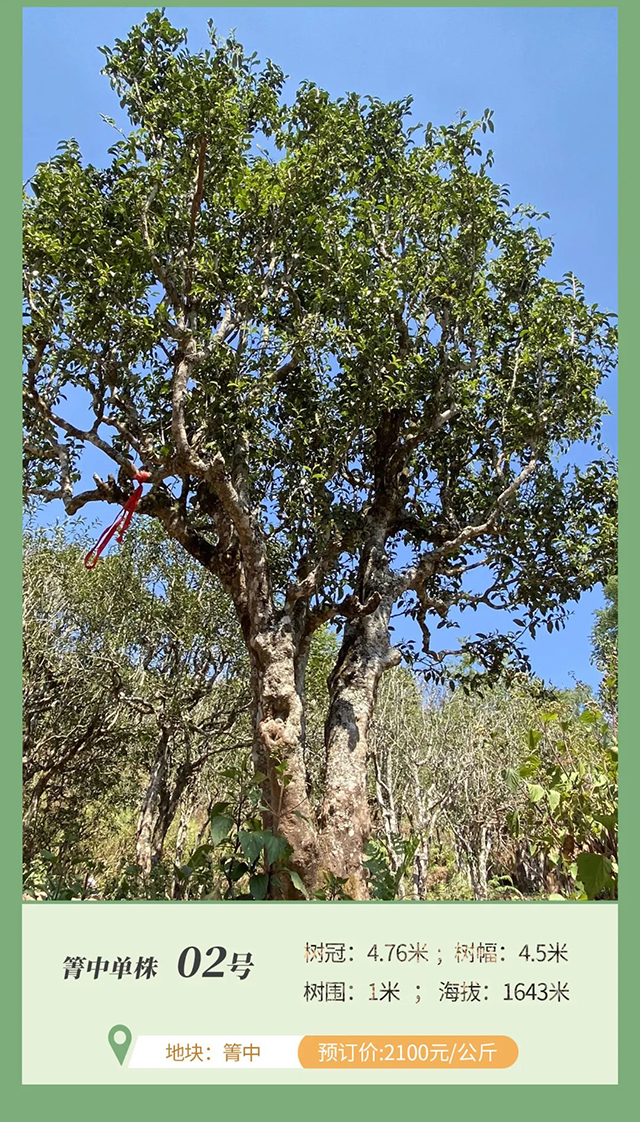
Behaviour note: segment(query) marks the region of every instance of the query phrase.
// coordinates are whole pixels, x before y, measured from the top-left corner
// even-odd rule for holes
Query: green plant
[[[509,769],[504,778],[515,795],[522,795],[517,808],[507,814],[507,825],[512,838],[525,837],[530,854],[541,853],[545,859],[548,875],[557,882],[557,890],[553,895],[581,899],[615,898],[617,894],[617,850],[618,828],[617,797],[617,750],[610,725],[594,707],[583,707],[580,712],[566,718],[551,711],[542,716],[542,727],[529,729],[529,755],[517,770]]]

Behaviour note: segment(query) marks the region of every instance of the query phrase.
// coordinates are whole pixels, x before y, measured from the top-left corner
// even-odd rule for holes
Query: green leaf
[[[268,888],[269,882],[269,878],[268,874],[259,874],[251,877],[249,883],[249,887],[252,898],[256,900],[262,900],[265,898]]]
[[[507,827],[511,836],[517,838],[520,833],[520,817],[517,810],[507,811],[506,818]]]
[[[222,801],[215,804],[211,809],[210,814],[210,818],[218,816],[222,814],[226,811],[230,804],[226,801]]]
[[[233,860],[228,868],[227,875],[232,882],[235,882],[240,879],[243,875],[249,871],[249,867],[246,862]]]
[[[287,843],[285,839],[279,836],[274,835],[268,830],[264,832],[264,840],[266,856],[268,863],[273,865],[283,855],[287,847]]]
[[[262,832],[258,831],[240,831],[238,835],[241,849],[246,859],[250,865],[254,865],[260,856],[264,845],[264,836]]]
[[[580,716],[579,720],[582,723],[592,724],[597,722],[597,715],[589,710],[585,710]]]
[[[544,798],[545,793],[544,788],[537,784],[528,784],[528,798],[531,803],[535,804],[539,802]]]
[[[518,770],[511,768],[507,768],[503,773],[503,778],[508,789],[513,792],[516,791],[520,784],[520,776]]]
[[[582,884],[589,899],[595,899],[611,881],[610,871],[611,867],[610,863],[604,855],[590,852],[583,852],[577,856],[577,875]]]
[[[519,768],[519,775],[524,778],[529,778],[535,774],[539,767],[541,762],[539,757],[535,756],[530,758]]]
[[[305,886],[298,873],[294,870],[288,869],[287,871],[293,885],[300,892],[308,899],[309,895]]]
[[[613,831],[618,821],[618,813],[616,811],[610,814],[604,813],[599,815],[595,814],[593,815],[595,821],[603,825],[608,831]]]
[[[557,789],[553,788],[547,792],[547,797],[550,809],[553,812],[557,807],[559,805],[561,796],[559,791]]]
[[[201,845],[192,853],[188,860],[188,864],[191,869],[199,867],[205,863],[208,856],[211,852],[213,846],[207,845]]]
[[[233,825],[233,821],[230,817],[223,815],[218,815],[211,818],[210,830],[213,845],[219,844],[228,834]]]
[[[229,766],[221,770],[220,774],[225,777],[231,779],[236,779],[240,778],[240,773],[238,768],[233,766]]]

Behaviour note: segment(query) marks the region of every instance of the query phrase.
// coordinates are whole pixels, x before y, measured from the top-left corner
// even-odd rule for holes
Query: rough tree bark
[[[252,505],[248,480],[246,434],[239,435],[229,468],[220,456],[205,465],[188,445],[181,406],[186,372],[178,371],[174,385],[174,436],[189,471],[200,477],[199,496],[202,506],[211,514],[218,534],[218,546],[209,566],[222,582],[234,604],[250,659],[254,734],[252,749],[254,768],[266,777],[262,784],[264,825],[283,836],[293,849],[289,863],[310,890],[315,886],[319,854],[317,830],[309,797],[303,751],[304,723],[304,678],[312,629],[309,624],[308,597],[315,587],[313,574],[289,589],[283,606],[276,606],[267,545],[260,527],[259,514]],[[300,896],[291,886],[291,895]]]
[[[378,686],[383,673],[400,663],[401,654],[391,646],[389,631],[391,613],[399,592],[398,576],[391,571],[387,545],[407,484],[401,461],[397,459],[402,422],[401,412],[391,410],[378,427],[373,455],[374,473],[373,501],[368,511],[369,530],[360,561],[357,594],[361,604],[375,606],[346,625],[338,661],[328,680],[329,706],[325,730],[326,771],[324,795],[321,814],[323,866],[336,876],[347,879],[346,890],[356,899],[368,899],[367,883],[362,861],[371,830],[368,794],[368,732],[376,701]]]
[[[428,877],[430,865],[431,849],[431,836],[421,839],[421,840],[414,856],[413,887],[413,899],[418,900],[426,900],[428,892]]]
[[[317,827],[309,793],[303,752],[304,742],[304,681],[309,645],[308,639],[295,634],[291,620],[285,615],[278,625],[267,632],[256,635],[251,641],[252,669],[255,720],[254,725],[253,760],[255,769],[266,776],[263,786],[263,798],[267,807],[263,816],[265,826],[286,839],[293,849],[290,864],[311,891],[316,885],[320,853]]]
[[[187,841],[189,822],[193,808],[192,801],[192,796],[186,795],[182,800],[174,854],[174,864],[178,869],[182,864],[186,841]],[[179,899],[183,898],[183,881],[176,875],[174,875],[172,885],[171,895],[173,899]]]
[[[431,859],[432,840],[441,808],[439,806],[432,809],[421,808],[417,816],[417,820],[412,820],[412,827],[418,835],[419,840],[413,861],[413,899],[422,900],[427,899],[429,883],[429,875]]]
[[[453,825],[454,835],[458,844],[458,862],[459,870],[466,864],[470,885],[476,900],[485,900],[488,896],[488,862],[492,839],[492,833],[490,827],[482,823],[476,823],[464,835]]]
[[[161,731],[137,825],[136,836],[136,862],[145,878],[149,876],[153,867],[161,859],[164,836],[159,827],[163,815],[162,810],[168,799],[167,788],[169,762],[168,758],[169,748],[170,728],[166,724]]]
[[[476,900],[486,900],[488,895],[488,860],[491,843],[491,832],[489,828],[482,826],[478,832],[476,843],[469,854],[469,865],[474,896]]]
[[[385,748],[375,748],[372,755],[374,767],[376,788],[376,799],[382,822],[391,871],[397,875],[402,865],[402,859],[396,850],[397,840],[400,833],[400,827],[394,793],[394,781],[392,768],[393,762],[393,754]],[[404,899],[405,893],[403,882],[400,878],[398,885],[398,899]]]
[[[397,592],[385,550],[390,511],[382,509],[376,519],[368,548],[363,558],[359,597],[364,605],[375,595],[378,602],[374,611],[346,624],[339,658],[328,682],[330,702],[325,729],[326,766],[324,795],[321,813],[322,866],[336,876],[347,880],[345,890],[356,899],[368,899],[367,883],[362,861],[371,830],[368,794],[368,730],[375,706],[378,686],[383,673],[400,662],[401,655],[391,645],[389,637],[389,620]]]
[[[141,869],[143,876],[148,878],[153,868],[161,861],[167,833],[175,817],[181,799],[194,775],[194,769],[188,761],[179,768],[172,783],[169,778],[171,729],[169,725],[163,724],[138,821],[136,835],[136,863]]]

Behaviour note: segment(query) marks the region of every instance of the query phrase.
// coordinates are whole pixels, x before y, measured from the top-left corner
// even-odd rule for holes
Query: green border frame
[[[343,1118],[362,1111],[374,1122],[400,1110],[410,1117],[456,1108],[477,1121],[515,1114],[523,1121],[551,1110],[551,1118],[572,1114],[599,1121],[605,1113],[623,1119],[635,1098],[635,1008],[640,996],[634,952],[636,922],[640,917],[632,855],[637,851],[640,832],[633,802],[640,774],[640,761],[632,746],[623,762],[621,790],[623,846],[620,911],[620,1007],[619,1084],[615,1086],[546,1085],[532,1086],[325,1086],[262,1085],[257,1087],[107,1086],[26,1086],[21,1085],[21,960],[20,761],[14,745],[20,742],[20,598],[18,592],[21,565],[20,412],[19,364],[21,311],[18,278],[20,255],[20,195],[21,137],[20,86],[23,7],[139,7],[145,5],[112,2],[84,3],[73,0],[24,4],[17,0],[3,0],[0,87],[5,112],[3,126],[4,166],[12,171],[0,178],[5,269],[0,276],[5,368],[4,405],[11,422],[0,443],[0,460],[6,493],[5,540],[0,557],[0,570],[6,591],[2,613],[3,641],[0,647],[0,683],[5,736],[0,837],[6,907],[0,937],[6,974],[2,1019],[3,1098],[12,1117],[80,1118],[89,1114],[95,1122],[123,1108],[151,1113],[155,1121],[174,1117],[181,1104],[190,1110],[253,1116],[261,1122],[282,1122],[303,1112],[308,1119],[324,1118],[328,1111]],[[633,674],[639,663],[632,641],[640,622],[640,599],[627,591],[640,537],[634,518],[634,427],[640,404],[640,384],[633,374],[632,318],[638,283],[639,236],[634,204],[637,193],[634,102],[640,104],[636,54],[640,46],[640,7],[635,0],[622,0],[617,4],[570,2],[513,4],[505,1],[425,4],[410,0],[399,3],[312,3],[307,0],[277,3],[231,0],[231,7],[617,7],[619,16],[620,70],[620,222],[626,236],[620,243],[621,395],[620,426],[621,450],[621,583],[623,612],[621,622],[620,725],[623,743],[631,744]],[[171,6],[216,8],[207,4],[174,2]]]

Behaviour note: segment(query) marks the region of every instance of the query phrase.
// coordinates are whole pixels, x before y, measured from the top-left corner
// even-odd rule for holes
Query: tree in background
[[[600,697],[604,710],[617,727],[618,688],[618,579],[617,575],[608,579],[604,586],[605,606],[596,612],[596,620],[591,637],[593,649],[592,661],[603,676],[600,688]]]
[[[591,692],[584,686],[562,691],[545,688],[540,681],[523,674],[501,678],[491,688],[472,692],[431,690],[424,696],[409,671],[395,669],[384,683],[372,727],[377,812],[369,862],[375,894],[385,898],[463,898],[468,891],[476,899],[551,895],[575,898],[611,898],[617,894],[617,750],[611,725],[599,711]],[[463,677],[473,668],[462,665]]]
[[[206,766],[250,747],[250,730],[247,714],[251,699],[244,667],[246,657],[231,604],[217,584],[153,524],[129,538],[121,550],[91,575],[80,564],[88,539],[67,541],[59,529],[52,535],[40,529],[28,533],[24,544],[24,728],[25,856],[28,864],[40,851],[55,852],[61,868],[73,837],[83,828],[88,836],[90,816],[97,804],[135,809],[135,850],[130,855],[145,883],[161,860],[166,837],[181,804],[189,801]]]
[[[283,73],[270,62],[261,70],[236,41],[211,35],[211,49],[191,54],[185,39],[158,10],[105,53],[105,71],[130,120],[104,169],[85,164],[74,140],[36,170],[25,198],[25,487],[39,499],[61,498],[70,515],[92,502],[122,504],[131,493],[134,463],[151,473],[151,488],[138,508],[219,581],[233,605],[250,664],[254,769],[261,779],[262,826],[292,847],[291,869],[309,892],[328,874],[346,881],[353,896],[367,896],[363,856],[371,828],[367,790],[367,737],[381,675],[401,659],[388,638],[393,604],[419,620],[432,673],[443,672],[445,653],[432,646],[432,625],[453,626],[452,609],[518,609],[517,634],[478,635],[464,645],[494,677],[522,634],[561,627],[566,606],[612,569],[615,470],[599,441],[603,405],[595,391],[614,362],[615,334],[609,316],[588,303],[575,276],[553,282],[544,271],[552,248],[532,207],[510,208],[506,191],[489,176],[493,155],[482,152],[478,133],[494,130],[490,113],[442,128],[409,126],[410,99],[387,104],[352,94],[334,100],[311,83],[303,83],[290,106],[282,100]],[[305,676],[313,634],[333,620],[343,628],[341,648],[330,675],[322,804],[312,805],[305,753]],[[79,491],[82,455],[91,445],[118,471]],[[583,470],[563,466],[578,439],[603,453]]]
[[[26,535],[24,555],[23,723],[24,863],[29,874],[42,854],[51,862],[54,850],[59,873],[68,864],[71,849],[77,857],[90,808],[100,802],[115,812],[122,807],[123,788],[136,774],[136,760],[140,758],[139,713],[123,701],[123,666],[115,666],[102,636],[113,626],[100,613],[78,610],[77,584],[80,573],[78,551],[66,543],[60,533],[50,544],[38,532]],[[85,590],[95,606],[96,586]]]

